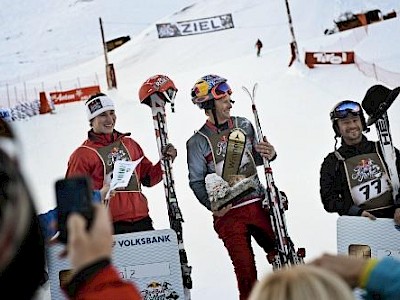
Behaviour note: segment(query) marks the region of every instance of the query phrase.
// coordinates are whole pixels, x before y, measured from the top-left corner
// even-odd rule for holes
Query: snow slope
[[[18,77],[29,86],[43,82],[50,87],[61,81],[98,74],[103,91],[115,100],[118,119],[116,129],[132,133],[152,161],[157,162],[158,156],[150,109],[139,102],[137,94],[140,85],[152,74],[165,74],[172,78],[179,90],[175,102],[175,113],[167,112],[169,139],[178,148],[178,157],[174,164],[177,197],[184,216],[184,237],[189,263],[193,268],[193,299],[234,299],[238,296],[233,268],[225,249],[213,230],[211,214],[198,203],[188,185],[185,142],[205,121],[204,113],[191,103],[189,93],[194,82],[203,75],[213,73],[226,77],[233,90],[232,98],[236,101],[231,113],[247,117],[253,121],[250,101],[242,90],[242,85],[250,87],[257,81],[259,85],[256,100],[263,131],[278,152],[278,159],[272,163],[276,185],[289,197],[289,209],[286,215],[290,234],[296,246],[306,248],[308,261],[324,252],[336,252],[336,215],[324,211],[319,196],[319,169],[323,159],[335,146],[328,113],[336,102],[346,99],[361,101],[367,89],[378,82],[373,78],[365,77],[354,65],[340,66],[326,66],[310,69],[298,62],[288,69],[290,36],[285,5],[283,1],[248,0],[244,1],[175,1],[173,7],[160,7],[150,18],[141,1],[114,1],[112,6],[106,1],[17,1],[6,0],[9,10],[0,12],[0,20],[6,30],[0,35],[1,83],[16,82]],[[399,19],[394,19],[369,26],[368,31],[357,41],[350,31],[324,37],[323,30],[333,25],[333,19],[346,10],[358,11],[379,8],[385,13],[399,7],[398,1],[309,1],[291,0],[290,4],[295,32],[301,55],[306,51],[327,50],[353,50],[365,60],[393,71],[399,70]],[[69,155],[85,139],[89,125],[86,119],[83,102],[57,106],[56,114],[50,114],[15,123],[23,145],[22,153],[23,165],[36,198],[39,213],[55,207],[54,181],[64,176]],[[116,20],[124,17],[125,22],[143,17],[144,22],[151,20],[152,24],[135,33],[131,40],[123,46],[109,53],[109,61],[113,63],[116,71],[118,89],[108,91],[104,77],[104,58],[99,40],[98,16],[104,16],[104,20]],[[218,32],[167,39],[158,39],[155,23],[183,21],[213,16],[231,12],[235,28]],[[151,215],[157,229],[169,227],[162,183],[144,191],[149,200]],[[400,142],[400,100],[391,107],[389,114],[395,144]],[[261,250],[254,246],[260,276],[271,271]],[[258,37],[264,44],[261,57],[257,58],[254,45]],[[375,129],[366,135],[372,139],[376,138]],[[126,33],[116,30],[111,38]],[[50,299],[45,291],[39,298]],[[18,59],[32,62],[20,65]],[[161,1],[145,1],[153,5]]]

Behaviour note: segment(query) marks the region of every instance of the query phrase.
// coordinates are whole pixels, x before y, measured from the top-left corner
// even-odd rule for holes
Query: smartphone
[[[93,213],[92,194],[90,180],[88,177],[70,177],[72,178],[61,179],[55,182],[55,186],[57,203],[58,219],[58,229],[59,233],[58,240],[65,244],[68,239],[66,222],[68,215],[72,212],[76,212],[87,218],[87,230],[90,226],[93,218]]]

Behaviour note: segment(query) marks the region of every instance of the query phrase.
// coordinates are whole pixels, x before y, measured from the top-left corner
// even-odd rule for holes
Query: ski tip
[[[253,88],[259,85],[258,84],[257,81],[255,84],[254,82]],[[242,86],[242,90],[243,89],[249,90],[248,89],[246,86]]]

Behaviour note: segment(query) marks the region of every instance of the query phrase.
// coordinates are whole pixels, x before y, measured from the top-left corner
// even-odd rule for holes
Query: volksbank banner
[[[207,18],[198,19],[192,20],[182,21],[174,23],[170,23],[156,24],[157,29],[159,38],[165,38],[198,34],[206,33],[234,28],[234,26],[231,14],[225,14],[223,15],[215,16]]]
[[[176,232],[171,229],[163,229],[115,235],[113,237],[114,241],[113,246],[112,260],[114,265],[123,279],[134,282],[141,294],[143,300],[162,300],[166,299],[175,300],[185,300],[178,244]],[[51,300],[62,300],[67,299],[65,293],[62,292],[61,287],[69,278],[72,267],[67,257],[61,257],[60,254],[66,245],[59,243],[53,243],[46,246],[47,260],[49,275]]]

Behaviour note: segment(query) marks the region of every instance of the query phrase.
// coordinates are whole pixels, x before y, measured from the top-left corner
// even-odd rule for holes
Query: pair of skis
[[[175,231],[177,235],[179,254],[181,266],[184,292],[185,300],[191,300],[190,291],[192,287],[191,271],[192,267],[188,265],[188,260],[183,241],[183,232],[182,223],[184,222],[182,214],[178,204],[175,189],[175,184],[172,172],[172,165],[170,160],[164,157],[164,153],[163,152],[169,144],[165,107],[167,101],[164,97],[157,93],[155,93],[150,96],[150,101],[148,104],[151,108],[157,143],[163,174],[163,180],[169,217],[170,227]],[[171,104],[172,113],[174,111],[174,104],[172,99]]]
[[[375,125],[383,155],[385,161],[388,167],[388,171],[392,187],[392,193],[394,201],[400,202],[400,197],[397,199],[400,187],[399,174],[396,165],[396,154],[392,139],[390,129],[390,125],[387,110],[391,104],[382,103],[378,110],[375,114],[381,116],[375,121]]]
[[[286,195],[277,188],[274,181],[272,169],[267,158],[263,158],[264,166],[264,171],[266,179],[266,186],[267,194],[263,202],[263,206],[268,210],[270,217],[272,227],[275,234],[275,251],[268,253],[267,257],[269,262],[273,265],[273,270],[277,270],[283,268],[304,263],[305,252],[305,248],[300,248],[296,251],[293,243],[288,233],[285,217],[285,210],[287,210],[287,200]],[[255,118],[256,136],[257,142],[264,140],[264,136],[262,132],[255,101],[255,95],[258,84],[255,83],[251,93],[246,87],[242,87],[244,91],[248,94],[252,102],[252,110]]]

